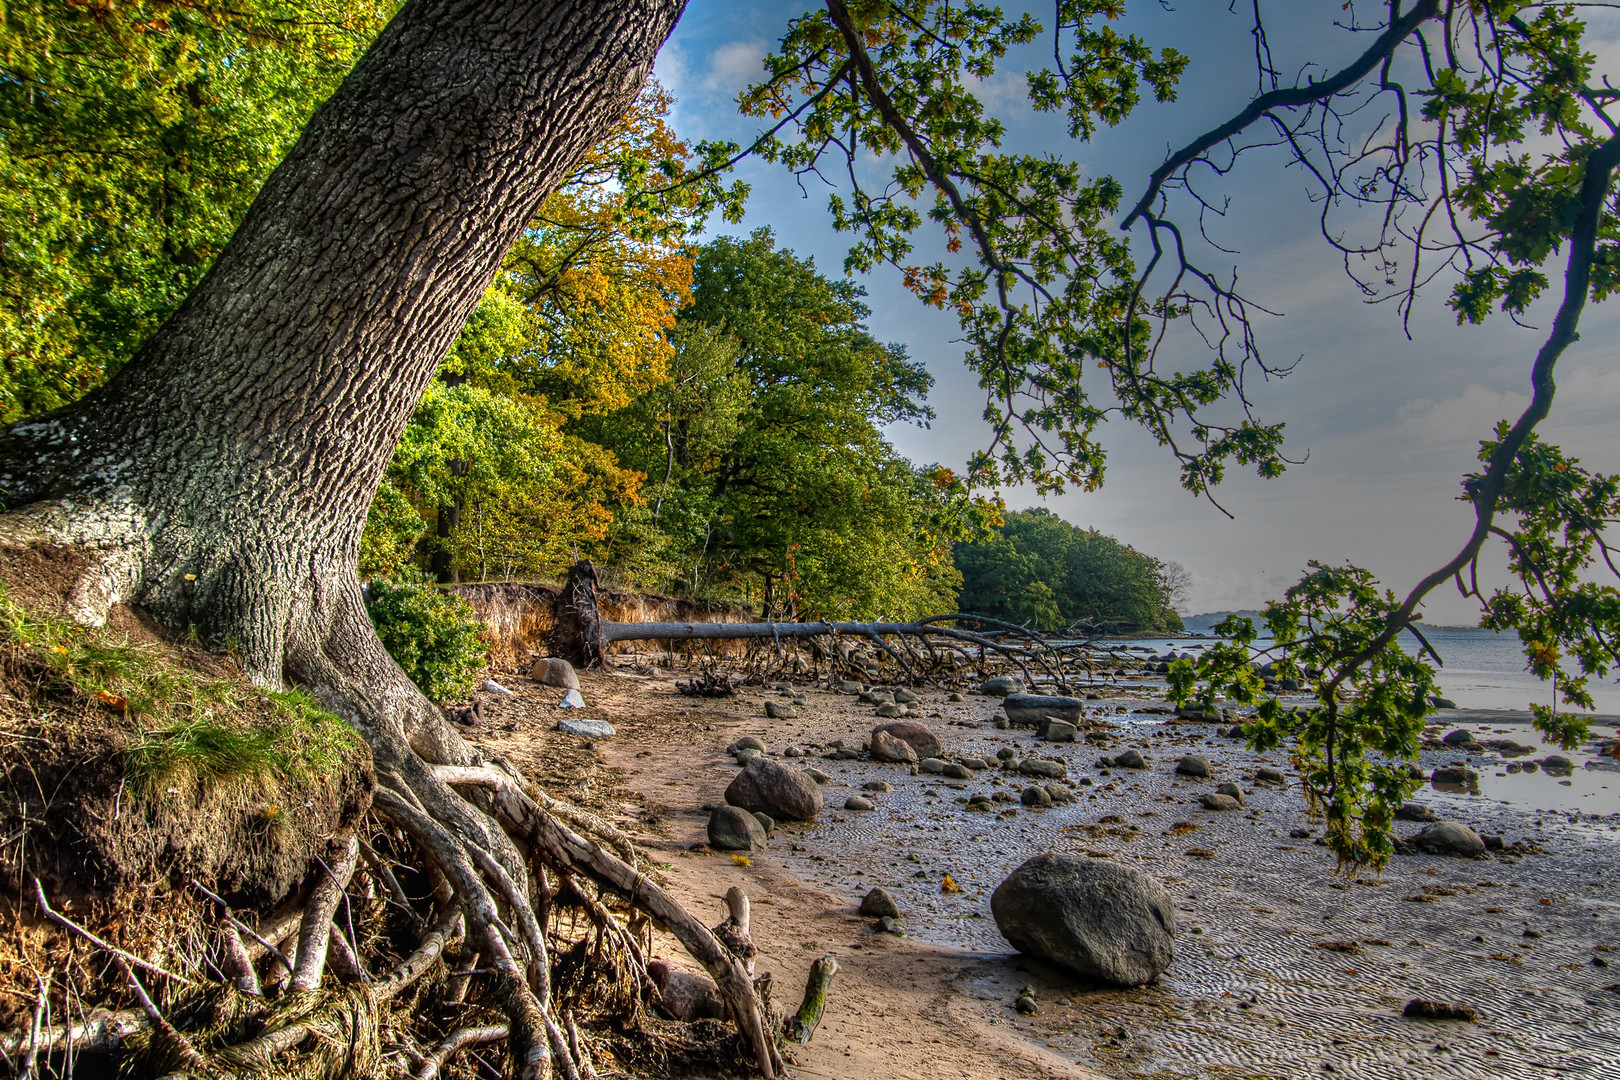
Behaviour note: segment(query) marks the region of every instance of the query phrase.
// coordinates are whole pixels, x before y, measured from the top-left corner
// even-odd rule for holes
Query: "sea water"
[[[1516,635],[1466,627],[1424,627],[1421,632],[1443,662],[1436,672],[1440,695],[1464,709],[1526,710],[1533,704],[1555,706],[1564,711],[1574,711],[1555,698],[1553,683],[1541,680],[1527,669],[1524,653]],[[1195,656],[1214,643],[1208,639],[1168,638],[1107,642],[1102,645],[1140,655],[1145,647],[1160,656],[1170,653]],[[1588,689],[1594,699],[1597,714],[1620,714],[1620,686],[1612,670],[1607,679],[1589,678]],[[1413,635],[1403,632],[1400,643],[1409,651],[1417,653],[1421,646]],[[1262,651],[1272,645],[1268,639],[1255,643]]]

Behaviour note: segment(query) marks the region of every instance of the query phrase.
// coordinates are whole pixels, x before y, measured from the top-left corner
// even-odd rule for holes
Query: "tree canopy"
[[[0,11],[0,253],[0,424],[68,404],[118,368],[188,294],[229,239],[271,169],[285,154],[317,105],[331,93],[398,3],[320,0],[248,0],[244,3],[145,1],[102,6],[23,0]]]
[[[1005,515],[1005,522],[984,540],[958,544],[953,555],[963,580],[958,609],[1048,630],[1076,627],[1091,632],[1179,631],[1183,626],[1173,607],[1173,567],[1100,532],[1070,525],[1042,507]]]

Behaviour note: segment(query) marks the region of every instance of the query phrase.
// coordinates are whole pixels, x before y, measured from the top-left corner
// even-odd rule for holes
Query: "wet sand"
[[[669,884],[697,908],[715,911],[726,886],[741,882],[756,899],[761,968],[775,971],[780,1004],[791,1007],[811,959],[832,952],[843,966],[822,1032],[796,1054],[801,1074],[857,1079],[884,1076],[1467,1077],[1620,1076],[1614,1040],[1620,1021],[1620,963],[1620,816],[1620,762],[1579,753],[1569,788],[1544,774],[1508,774],[1498,756],[1425,750],[1424,767],[1471,760],[1483,783],[1480,796],[1427,790],[1416,798],[1447,818],[1536,847],[1536,854],[1467,860],[1422,855],[1397,857],[1382,877],[1345,882],[1327,849],[1289,833],[1312,825],[1297,789],[1254,785],[1256,766],[1288,770],[1284,753],[1258,756],[1205,725],[1135,712],[1155,701],[1151,685],[1087,704],[1112,722],[1108,746],[1038,744],[1041,754],[1065,759],[1079,803],[1032,811],[1011,803],[989,814],[965,809],[970,792],[1018,791],[1029,782],[991,770],[965,782],[909,773],[905,766],[817,758],[834,738],[857,748],[878,720],[851,696],[811,690],[797,720],[766,720],[760,690],[723,702],[679,697],[668,679],[589,676],[585,715],[611,720],[621,732],[595,749],[554,733],[556,692],[519,682],[520,699],[493,708],[490,749],[554,762],[559,754],[600,756],[622,819],[665,863]],[[1053,847],[1139,865],[1165,882],[1180,909],[1176,962],[1155,985],[1128,991],[1100,989],[1010,952],[989,916],[989,893],[1018,862]],[[816,823],[784,826],[746,868],[723,854],[691,851],[704,839],[703,803],[717,802],[737,767],[722,749],[741,734],[758,734],[775,753],[796,742],[831,779],[824,789],[828,809]],[[993,756],[1000,747],[1035,748],[1031,734],[990,728],[998,701],[974,696],[958,704],[926,691],[921,712],[951,753]],[[900,902],[907,938],[873,934],[854,906],[871,885],[884,885]],[[1480,1011],[1479,1024],[1405,1020],[1399,1010],[1413,996],[1465,1003]],[[1536,741],[1521,717],[1457,715],[1439,722],[1528,743]],[[1225,779],[1249,792],[1243,812],[1204,812],[1195,802]],[[873,812],[842,811],[843,800],[874,778],[891,784]],[[1176,778],[1173,764],[1189,750],[1206,754],[1215,766],[1208,781]],[[1148,770],[1100,770],[1096,759],[1135,746],[1150,760]],[[1026,984],[1042,1003],[1037,1017],[1020,1017],[1010,1006]],[[940,891],[947,873],[963,891]]]

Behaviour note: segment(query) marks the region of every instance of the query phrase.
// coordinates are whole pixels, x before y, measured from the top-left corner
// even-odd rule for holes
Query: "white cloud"
[[[1401,406],[1397,411],[1401,426],[1398,438],[1403,442],[1411,441],[1424,446],[1449,445],[1460,443],[1472,444],[1489,437],[1498,421],[1516,419],[1530,403],[1529,396],[1511,391],[1497,392],[1476,384],[1469,386],[1459,395],[1441,399],[1424,398]]]
[[[751,83],[762,80],[764,72],[761,60],[769,50],[769,44],[762,39],[749,39],[722,44],[708,55],[701,87],[705,92],[731,98]]]

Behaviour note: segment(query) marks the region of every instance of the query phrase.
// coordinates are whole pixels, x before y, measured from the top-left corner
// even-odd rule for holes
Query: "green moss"
[[[66,621],[36,617],[10,598],[0,584],[0,639],[46,666],[60,686],[85,699],[88,708],[122,715],[132,734],[128,752],[129,771],[138,788],[183,783],[310,781],[342,768],[364,750],[353,728],[300,691],[264,692],[239,679],[211,678],[184,665],[184,658],[165,646],[132,643],[113,630],[78,627]]]

